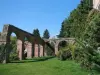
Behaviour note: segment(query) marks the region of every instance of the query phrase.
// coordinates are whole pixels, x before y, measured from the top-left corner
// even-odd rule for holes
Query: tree
[[[74,37],[80,39],[83,34],[85,29],[86,29],[87,23],[87,17],[92,8],[92,0],[82,0],[81,2],[76,9],[73,10],[70,14],[70,16],[63,21],[61,29],[59,36],[60,37]]]
[[[64,37],[65,36],[64,31],[64,22],[62,22],[62,26],[60,32],[61,33],[57,36],[60,37]]]
[[[93,63],[97,64],[100,63],[100,59],[97,58],[100,58],[100,54],[98,54],[96,50],[98,49],[99,46],[100,48],[100,12],[94,9],[92,11],[93,0],[81,0],[81,2],[76,9],[75,9],[71,12],[69,17],[63,21],[60,33],[60,35],[59,33],[60,37],[65,37],[67,36],[76,38],[76,52],[75,50],[76,54],[76,58],[75,58],[76,60],[78,56],[78,60],[81,62],[81,66],[86,68],[90,68],[90,70],[93,65]]]
[[[48,39],[50,38],[50,35],[48,30],[46,29],[43,34],[43,38]]]
[[[40,33],[38,29],[34,29],[33,31],[33,35],[36,37],[40,37]]]
[[[59,33],[58,37],[70,37],[70,26],[68,24],[68,20],[66,18],[62,23],[62,27],[60,31],[60,35]],[[65,24],[66,24],[66,25],[65,26]],[[66,26],[67,26],[67,27],[66,28]]]

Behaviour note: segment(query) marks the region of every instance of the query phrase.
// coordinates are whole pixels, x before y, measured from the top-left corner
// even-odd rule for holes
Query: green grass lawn
[[[83,70],[82,70],[79,65],[80,64],[78,64],[73,61],[67,60],[69,61],[61,61],[56,58],[51,58],[53,59],[50,59],[42,61],[41,60],[39,61],[35,60],[37,61],[30,60],[26,60],[19,62],[15,63],[1,64],[0,65],[0,75],[87,75],[91,72]],[[94,74],[96,75],[100,75],[100,74]]]

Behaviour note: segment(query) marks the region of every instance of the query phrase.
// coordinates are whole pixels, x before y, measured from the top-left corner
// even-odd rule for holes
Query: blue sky
[[[40,31],[41,37],[45,29],[48,29],[50,33],[51,37],[56,35],[59,34],[61,26],[62,21],[67,17],[68,17],[70,13],[73,9],[77,7],[77,6],[80,2],[80,0],[0,0],[0,31],[1,33],[4,24],[11,24],[16,26],[28,32],[32,33],[34,28],[35,30],[37,27]]]

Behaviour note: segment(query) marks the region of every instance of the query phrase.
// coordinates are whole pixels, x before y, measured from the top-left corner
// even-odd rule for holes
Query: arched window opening
[[[70,51],[69,46],[67,42],[65,41],[61,41],[58,46],[59,47],[58,58],[61,60],[71,59],[72,58],[71,49]]]
[[[61,41],[58,46],[58,50],[60,50],[64,48],[68,45],[66,41]]]
[[[10,36],[10,47],[9,45],[10,58],[11,61],[16,60],[20,59],[18,58],[18,54],[19,54],[17,50],[17,38],[16,34],[12,32],[12,34]]]
[[[55,55],[55,50],[51,49],[50,53],[51,52],[50,54],[53,56]],[[56,43],[52,42],[50,43],[53,48],[55,48],[55,44]]]
[[[25,60],[27,57],[28,45],[29,42],[27,37],[25,37],[24,40],[24,56]]]

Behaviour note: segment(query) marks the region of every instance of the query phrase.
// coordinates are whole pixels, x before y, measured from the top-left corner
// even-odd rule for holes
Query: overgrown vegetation
[[[3,45],[5,44],[0,45],[0,57],[4,56],[2,54],[6,53],[5,52],[5,48],[9,54],[10,61],[11,60],[18,60],[18,56],[16,43],[17,38],[16,37],[12,37],[11,35],[11,41],[9,45]],[[9,51],[8,52],[8,50],[9,50]]]
[[[3,50],[5,45],[3,44],[1,45],[0,46],[0,53],[2,53],[2,49]]]
[[[72,37],[76,39],[76,41],[75,48],[76,46],[74,53],[74,59],[78,61],[76,62],[80,62],[81,67],[84,68],[91,70],[96,66],[97,68],[97,65],[99,69],[100,67],[100,54],[98,53],[98,49],[100,46],[100,12],[94,9],[92,9],[92,0],[82,0],[81,2],[76,9],[73,10],[68,18],[65,19],[62,23],[62,27],[60,32],[59,37]],[[68,47],[65,49],[68,50]],[[71,50],[70,48],[69,52]],[[63,52],[63,49],[62,50]]]
[[[75,45],[72,44],[68,44],[64,47],[60,48],[59,52],[57,53],[57,57],[61,60],[65,60],[68,59],[66,60],[73,59],[75,58],[75,47],[76,49]]]
[[[10,49],[10,60],[18,60],[19,58],[18,59],[17,47],[17,43],[16,45],[17,41],[17,37],[13,36],[11,36]]]

